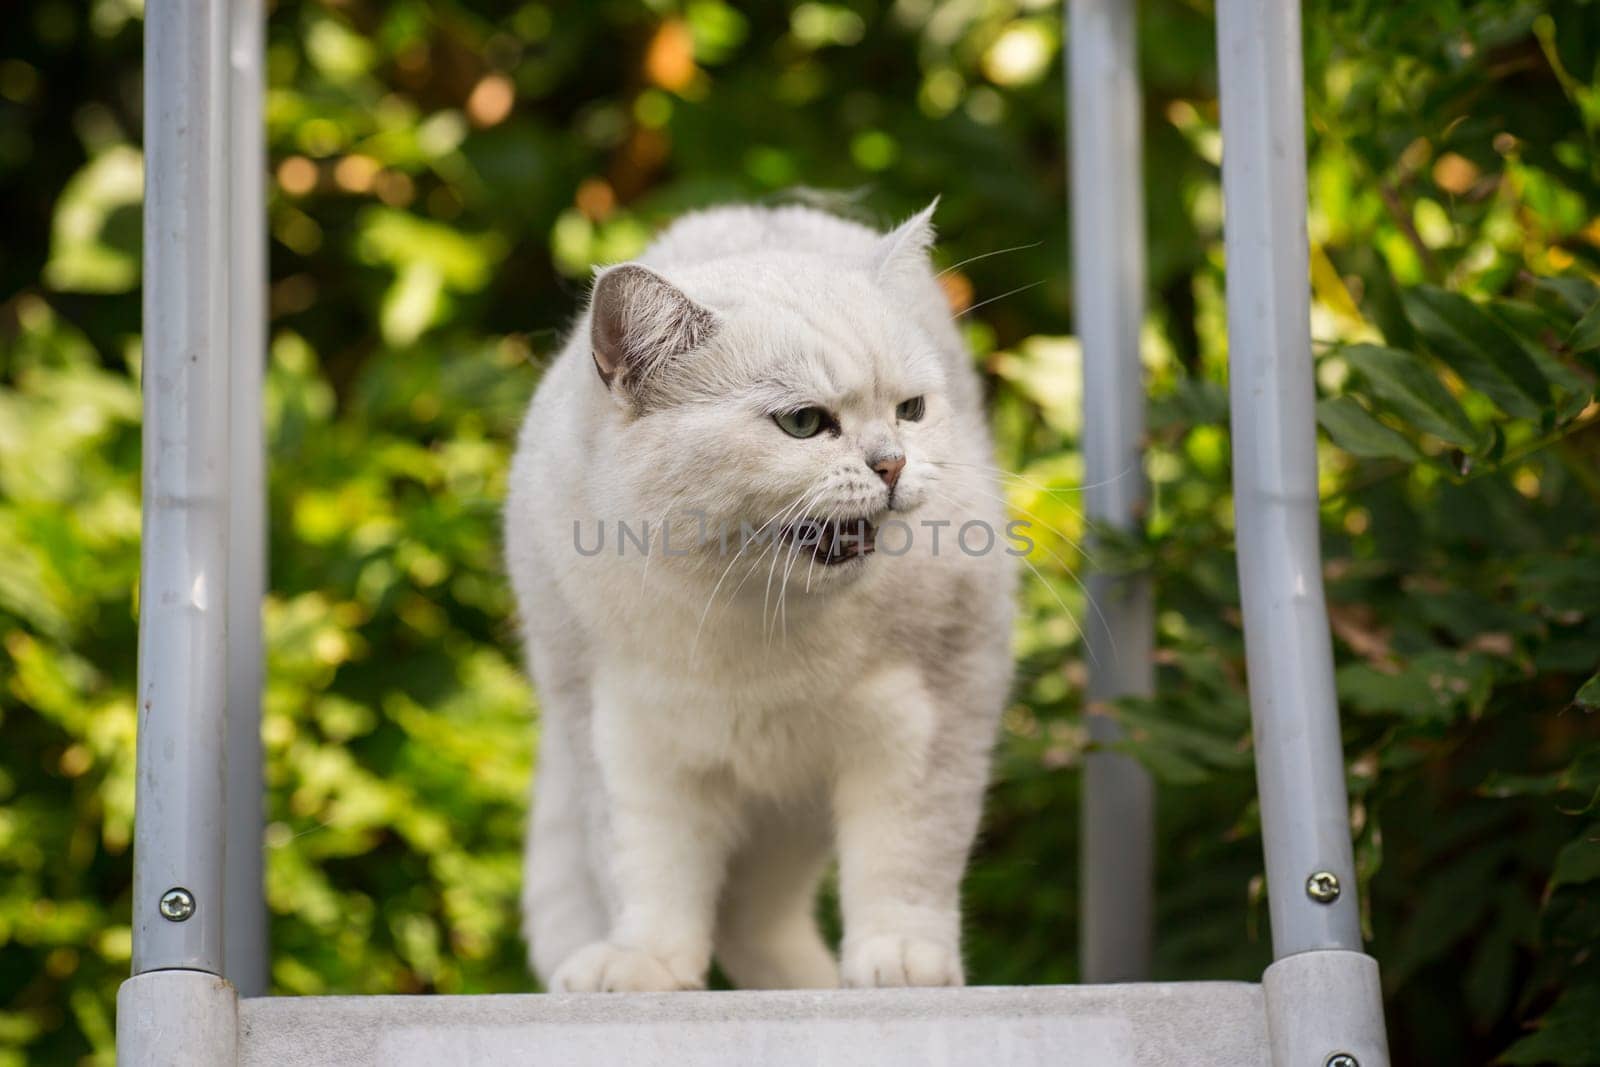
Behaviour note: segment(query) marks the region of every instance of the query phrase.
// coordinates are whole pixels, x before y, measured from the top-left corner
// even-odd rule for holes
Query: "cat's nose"
[[[906,463],[906,457],[902,454],[893,454],[888,456],[880,457],[871,463],[872,468],[889,488],[893,489]]]

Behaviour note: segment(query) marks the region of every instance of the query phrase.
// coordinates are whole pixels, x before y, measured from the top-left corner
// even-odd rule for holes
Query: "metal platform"
[[[1358,952],[1310,952],[1277,962],[1260,984],[1216,982],[940,989],[537,995],[288,997],[238,998],[226,980],[196,971],[155,971],[131,978],[119,992],[119,1063],[127,1067],[169,1067],[174,1049],[184,1050],[185,1062],[217,1067],[419,1067],[530,1064],[588,1067],[761,1065],[765,1067],[854,1067],[858,1065],[1085,1065],[1089,1067],[1378,1067],[1386,1063],[1376,963]]]
[[[848,1067],[871,1064],[1029,1065],[1096,1064],[1105,1067],[1267,1067],[1264,1005],[1259,985],[1203,984],[895,990],[530,996],[272,998],[246,999],[239,1002],[240,1067],[310,1067],[316,1065],[403,1067],[445,1064],[557,1064],[569,1067],[657,1064],[690,1067],[748,1064],[766,1067]]]

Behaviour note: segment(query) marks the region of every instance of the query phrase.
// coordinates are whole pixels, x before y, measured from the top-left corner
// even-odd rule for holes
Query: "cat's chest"
[[[631,714],[648,716],[639,726],[650,733],[657,750],[685,768],[730,777],[746,792],[779,798],[814,796],[835,778],[838,766],[872,737],[886,732],[907,709],[862,700],[859,669],[829,671],[809,662],[788,662],[773,657],[764,660],[761,669],[710,671],[649,670],[633,673],[627,683]]]

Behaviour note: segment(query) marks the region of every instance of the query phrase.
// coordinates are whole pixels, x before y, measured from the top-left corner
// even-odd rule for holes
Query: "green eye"
[[[896,409],[897,418],[904,421],[918,421],[923,418],[925,410],[925,402],[923,396],[917,396],[901,402]]]
[[[827,421],[827,416],[822,409],[815,407],[808,407],[794,411],[775,414],[773,417],[778,426],[791,436],[803,439],[813,437],[822,430]]]

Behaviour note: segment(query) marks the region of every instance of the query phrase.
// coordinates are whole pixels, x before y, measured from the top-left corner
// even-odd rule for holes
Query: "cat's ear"
[[[607,387],[624,393],[637,404],[644,402],[641,392],[662,365],[706,344],[718,326],[714,313],[698,304],[662,276],[639,264],[625,264],[605,270],[597,279],[591,301],[591,347],[597,371]]]
[[[897,281],[921,276],[929,266],[929,253],[935,241],[935,232],[932,219],[939,202],[937,196],[929,205],[898,226],[879,240],[874,259],[874,273],[879,282],[891,285]]]

